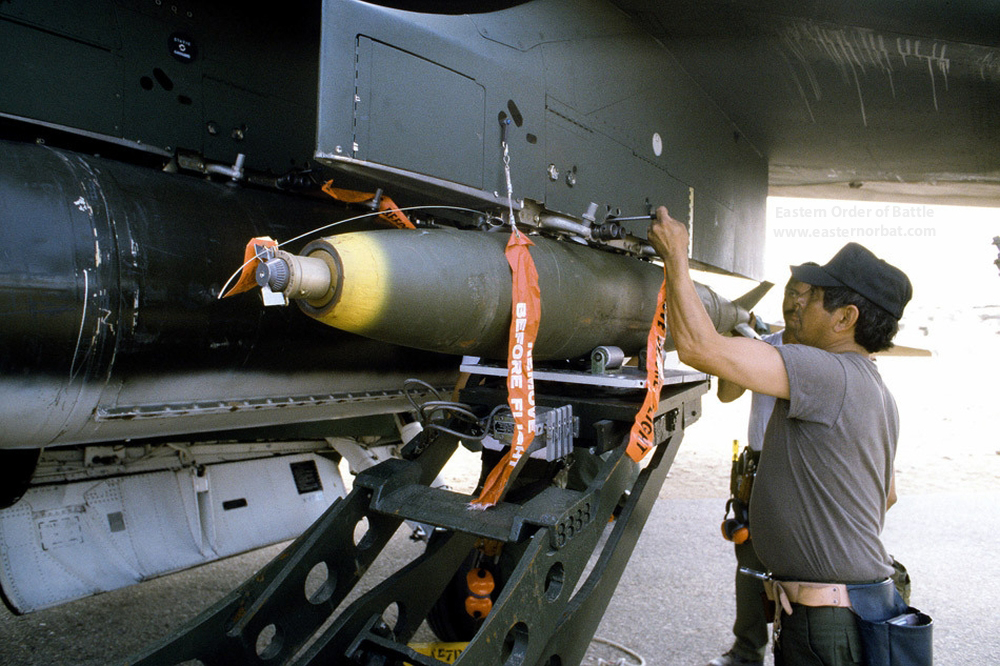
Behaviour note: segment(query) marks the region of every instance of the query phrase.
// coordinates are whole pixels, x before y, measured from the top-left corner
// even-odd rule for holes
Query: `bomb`
[[[507,233],[444,229],[390,230],[348,232],[311,242],[296,256],[281,251],[257,268],[257,283],[296,301],[304,312],[327,325],[385,342],[436,352],[477,356],[493,359],[506,358],[511,306],[511,272],[504,255]],[[543,236],[533,236],[530,251],[536,267],[541,295],[541,322],[533,353],[536,361],[578,358],[603,345],[619,347],[629,356],[643,351],[663,278],[663,268],[652,262]],[[746,303],[727,300],[700,283],[696,289],[718,331],[728,333],[749,320]]]

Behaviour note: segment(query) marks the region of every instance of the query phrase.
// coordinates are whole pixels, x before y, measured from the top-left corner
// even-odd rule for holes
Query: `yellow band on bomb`
[[[388,287],[392,280],[392,271],[386,255],[376,237],[365,234],[344,234],[323,239],[337,252],[339,293],[333,306],[315,317],[326,324],[339,329],[357,333],[362,333],[383,316],[389,294]]]

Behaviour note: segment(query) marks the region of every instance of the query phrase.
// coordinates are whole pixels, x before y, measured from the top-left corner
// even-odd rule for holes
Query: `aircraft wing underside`
[[[761,2],[657,2],[649,0],[612,0],[658,38],[768,160],[770,194],[912,201],[931,203],[996,205],[1000,178],[1000,29],[1000,16],[994,3],[954,2],[797,3],[780,0]]]

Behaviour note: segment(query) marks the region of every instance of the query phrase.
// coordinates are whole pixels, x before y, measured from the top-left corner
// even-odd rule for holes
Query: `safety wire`
[[[276,249],[334,227],[364,219],[383,215],[386,211],[375,211],[358,215],[315,228],[277,244]],[[483,211],[466,207],[451,205],[416,205],[397,209],[402,212],[424,210],[453,210],[473,213],[479,215],[484,215]],[[219,292],[217,299],[221,300],[232,282],[239,277],[243,269],[258,258],[254,257],[244,262],[227,280]]]
[[[513,231],[520,235],[520,231],[517,229],[513,206],[513,193],[510,164],[509,146],[506,137],[508,127],[511,121],[508,118],[501,121],[501,142],[503,150],[503,161],[507,190],[507,196],[509,219]]]
[[[503,160],[507,190],[508,211],[510,224],[515,233],[521,235],[516,226],[513,204],[513,192],[511,176],[509,148],[506,138],[507,128],[511,122],[509,118],[502,121],[501,130],[501,141],[503,149]],[[333,227],[371,217],[384,215],[384,211],[373,211],[315,228],[278,244],[276,249]],[[417,205],[397,209],[402,212],[421,210],[454,210],[482,214],[483,211],[460,206],[448,205]],[[244,267],[258,258],[254,257],[244,262],[229,278],[220,290],[217,298],[221,300],[232,282],[240,275]]]

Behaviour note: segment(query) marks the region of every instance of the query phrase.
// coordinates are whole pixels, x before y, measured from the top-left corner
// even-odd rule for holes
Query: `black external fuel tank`
[[[380,343],[323,326],[294,309],[263,309],[251,298],[217,300],[218,292],[242,259],[246,238],[265,235],[284,240],[345,217],[345,210],[328,202],[203,180],[34,144],[0,142],[0,425],[0,448],[30,448],[333,419],[391,411],[406,403],[397,392],[404,378],[414,375],[432,382],[449,382],[457,372],[457,359]]]

